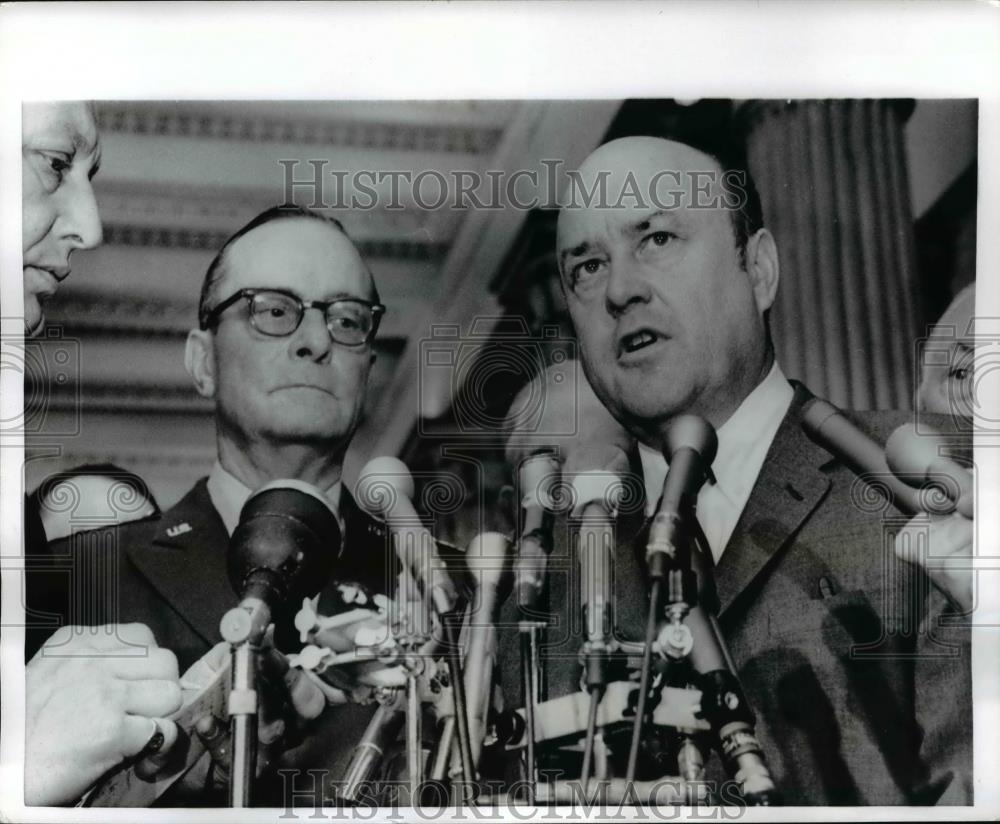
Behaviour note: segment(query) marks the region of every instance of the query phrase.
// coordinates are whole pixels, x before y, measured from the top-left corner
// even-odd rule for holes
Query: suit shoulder
[[[113,541],[121,546],[141,545],[153,539],[161,526],[163,517],[161,512],[143,519],[120,524],[108,524],[90,529],[78,530],[71,535],[49,543],[48,548],[49,553],[55,555],[68,555],[80,546],[92,546]]]

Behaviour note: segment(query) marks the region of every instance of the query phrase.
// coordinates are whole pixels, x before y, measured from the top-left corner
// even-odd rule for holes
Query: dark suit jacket
[[[206,480],[202,478],[178,504],[158,517],[147,521],[84,533],[51,545],[47,558],[39,559],[28,576],[28,605],[50,617],[46,625],[29,631],[26,653],[29,658],[59,624],[91,625],[118,622],[140,622],[149,625],[158,644],[175,652],[181,673],[220,641],[219,620],[238,601],[225,572],[228,534],[208,495]],[[315,806],[316,801],[331,797],[327,781],[338,780],[373,711],[370,707],[348,706],[328,708],[303,743],[283,755],[276,767],[327,769],[326,781],[314,787],[311,776],[291,776],[257,785],[256,803],[282,806],[283,794],[299,791],[298,805]],[[344,548],[333,579],[360,582],[376,592],[391,593],[399,567],[383,526],[363,513],[345,489],[341,499],[341,513],[345,525]],[[167,793],[165,803],[224,804],[224,797],[209,796],[190,799],[173,798]],[[325,601],[321,590],[320,612]]]
[[[757,722],[757,733],[784,804],[813,805],[971,803],[971,687],[968,630],[939,624],[955,620],[944,599],[921,571],[894,558],[890,529],[907,519],[861,485],[853,473],[803,434],[800,415],[809,393],[800,386],[773,442],[755,486],[715,572],[722,629]],[[579,582],[566,524],[558,524],[547,587],[550,622],[544,654],[545,700],[579,690]],[[642,640],[648,599],[644,556],[648,525],[641,506],[619,519],[614,569],[615,624],[619,639]],[[506,706],[522,706],[517,631],[511,628],[501,631],[499,672]],[[871,413],[851,416],[881,443],[907,416],[891,413]],[[714,755],[706,777],[720,782],[726,779]],[[509,602],[503,613],[504,624],[516,623],[520,611]]]

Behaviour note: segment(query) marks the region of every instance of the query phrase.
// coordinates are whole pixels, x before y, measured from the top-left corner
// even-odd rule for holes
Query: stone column
[[[748,161],[763,200],[765,222],[778,240],[782,277],[771,322],[778,359],[787,375],[802,380],[813,391],[839,405],[855,409],[912,408],[915,334],[917,319],[915,247],[902,128],[913,107],[908,101],[854,99],[799,101],[747,101],[739,111],[746,124]]]

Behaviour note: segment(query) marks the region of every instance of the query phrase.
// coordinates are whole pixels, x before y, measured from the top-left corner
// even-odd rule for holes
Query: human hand
[[[973,521],[957,511],[949,516],[937,517],[922,512],[910,520],[894,538],[894,551],[898,557],[921,566],[939,589],[963,612],[971,611],[973,604],[973,571],[972,567]],[[926,533],[926,546],[922,539]]]
[[[95,627],[62,627],[48,640],[26,667],[26,719],[25,804],[29,806],[63,804],[74,800],[112,768],[143,750],[159,731],[163,736],[159,751],[166,753],[177,739],[177,725],[165,718],[182,705],[176,658],[172,652],[158,647],[150,629],[144,624],[112,624]]]

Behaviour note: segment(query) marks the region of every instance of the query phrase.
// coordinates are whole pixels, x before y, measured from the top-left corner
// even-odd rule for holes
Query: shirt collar
[[[233,533],[239,522],[240,511],[253,491],[221,466],[217,459],[210,473],[207,484],[209,495],[224,524],[229,535]],[[326,490],[325,496],[339,522],[343,533],[343,525],[339,507],[342,482],[338,481]]]
[[[733,501],[745,505],[773,439],[793,399],[794,390],[775,360],[767,376],[754,389],[724,424],[717,430],[718,448],[712,469],[718,484]],[[640,443],[639,447],[647,498],[647,513],[652,514],[661,495],[668,465],[661,452]]]

